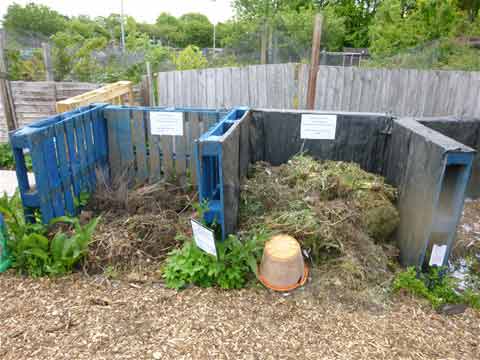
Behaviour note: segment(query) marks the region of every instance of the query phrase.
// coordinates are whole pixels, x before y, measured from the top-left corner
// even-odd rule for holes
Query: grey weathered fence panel
[[[480,72],[397,69],[379,69],[352,67],[320,66],[318,75],[315,109],[360,112],[387,112],[399,116],[433,116],[456,115],[480,116]],[[245,105],[258,108],[305,108],[309,68],[308,64],[288,64],[260,65],[232,68],[221,68],[163,73],[159,73],[159,105],[177,106],[214,107],[218,108]]]
[[[40,82],[12,81],[11,84],[14,106],[19,126],[25,126],[37,120],[48,117],[56,113],[56,102],[91,90],[100,87],[100,84],[64,82]],[[8,136],[6,122],[0,100],[0,143],[8,141]]]

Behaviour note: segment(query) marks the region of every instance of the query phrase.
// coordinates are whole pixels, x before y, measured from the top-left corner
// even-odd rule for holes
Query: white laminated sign
[[[434,244],[432,248],[431,257],[430,256],[429,266],[435,266],[433,265],[439,266],[443,266],[444,260],[446,253],[447,249],[447,245],[443,245],[437,246],[439,245]]]
[[[150,114],[150,127],[152,135],[160,135],[179,136],[183,136],[183,112],[167,112],[152,111]]]
[[[213,255],[217,257],[214,232],[197,221],[191,218],[191,224],[193,232],[194,241],[198,247],[207,253]]]
[[[333,140],[335,139],[336,131],[337,115],[311,114],[302,114],[301,121],[301,133],[300,135],[301,139],[316,139]]]

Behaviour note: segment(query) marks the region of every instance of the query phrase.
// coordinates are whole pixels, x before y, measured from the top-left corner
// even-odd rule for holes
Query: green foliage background
[[[144,72],[146,60],[151,63],[153,71],[239,65],[259,63],[262,38],[276,51],[272,61],[308,61],[311,41],[313,18],[319,10],[324,16],[322,48],[331,51],[340,51],[345,47],[368,47],[373,57],[366,66],[380,66],[480,70],[478,50],[468,44],[468,38],[480,36],[479,0],[233,0],[235,16],[231,19],[216,25],[216,45],[224,49],[224,53],[206,57],[200,49],[212,47],[214,26],[204,14],[188,13],[178,17],[162,12],[153,24],[139,22],[129,16],[125,16],[126,49],[129,54],[140,54],[142,61],[129,62],[117,53],[115,57],[108,51],[120,48],[120,14],[92,18],[85,16],[67,17],[48,7],[31,3],[24,6],[17,4],[10,5],[3,19],[3,26],[9,34],[19,34],[23,37],[38,37],[50,42],[52,49],[55,80],[75,80],[97,82],[108,82],[123,79],[138,81]],[[26,56],[14,35],[8,45],[7,54],[10,78],[14,80],[43,80],[45,76],[41,51],[36,50]]]

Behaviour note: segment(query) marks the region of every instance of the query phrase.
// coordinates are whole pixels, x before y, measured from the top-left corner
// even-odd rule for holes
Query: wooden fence
[[[85,92],[99,87],[101,85],[88,83],[60,82],[38,82],[12,81],[11,84],[14,106],[18,127],[28,125],[34,121],[54,115],[56,112],[56,102]],[[0,102],[0,143],[8,141],[8,133],[1,100]]]
[[[322,110],[375,112],[390,113],[400,116],[426,116],[459,115],[480,116],[480,72],[394,69],[376,69],[353,67],[320,66],[317,81],[315,109]],[[158,74],[158,93],[160,106],[187,106],[220,108],[244,105],[258,108],[305,109],[308,80],[309,64],[289,64],[248,66],[237,68],[221,68],[198,70],[165,72]]]

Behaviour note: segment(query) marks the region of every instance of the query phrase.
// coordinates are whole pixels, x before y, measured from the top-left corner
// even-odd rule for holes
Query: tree
[[[460,0],[458,1],[460,9],[467,11],[469,20],[472,22],[477,18],[480,8],[480,0]]]
[[[97,21],[93,20],[87,16],[78,16],[70,19],[66,24],[66,30],[72,34],[76,34],[80,35],[84,38],[90,38],[100,36],[110,39],[111,35],[103,25],[102,23]]]
[[[177,18],[167,13],[163,12],[158,17],[156,21],[156,27],[160,34],[160,38],[164,45],[173,46],[178,46],[181,36],[180,26],[179,22]]]
[[[148,35],[150,39],[155,40],[161,39],[163,34],[162,33],[158,26],[155,24],[141,23],[137,23],[137,28],[138,32],[147,34]]]
[[[288,37],[288,43],[290,48],[296,49],[298,55],[305,57],[311,46],[314,18],[318,10],[315,8],[311,7],[309,8],[302,8],[298,10],[283,10],[279,12],[279,26],[283,28]],[[331,6],[326,6],[322,11],[323,16],[322,43],[322,47],[331,51],[342,50],[344,43],[346,34],[345,19],[337,16]]]
[[[5,29],[12,31],[35,33],[39,33],[48,36],[52,35],[64,28],[67,18],[55,11],[43,5],[37,5],[33,3],[30,3],[24,6],[18,4],[14,4],[9,6],[3,20],[3,25]]]
[[[319,3],[320,8],[327,9],[333,15],[344,19],[345,31],[345,46],[356,47],[367,47],[369,44],[368,29],[373,19],[380,0],[331,0],[329,1],[323,1]]]
[[[208,64],[207,60],[203,55],[199,48],[193,45],[189,45],[183,50],[179,53],[172,56],[173,63],[174,63],[177,70],[185,70],[205,68]]]
[[[374,55],[387,56],[392,55],[397,52],[433,40],[452,35],[456,29],[461,19],[459,15],[455,0],[447,0],[440,2],[433,0],[425,0],[417,1],[414,7],[402,0],[384,0],[378,8],[375,18],[369,30],[371,46],[371,51]],[[407,4],[408,8],[404,8]]]
[[[51,37],[53,43],[52,50],[52,58],[54,73],[54,79],[57,81],[62,81],[69,75],[72,70],[75,53],[73,49],[77,44],[81,44],[84,40],[81,35],[75,34],[68,32],[59,32]]]
[[[185,47],[189,45],[194,45],[201,48],[212,47],[213,41],[213,25],[205,15],[197,13],[189,13],[182,15],[179,19],[179,23],[181,31],[181,46]]]

